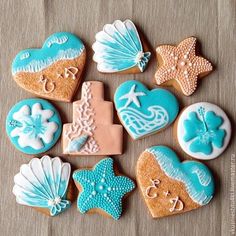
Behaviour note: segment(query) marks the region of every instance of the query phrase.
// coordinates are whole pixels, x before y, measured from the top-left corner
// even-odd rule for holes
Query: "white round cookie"
[[[200,102],[191,105],[184,109],[182,113],[180,115],[178,120],[177,129],[177,138],[180,145],[184,152],[185,152],[189,155],[197,159],[208,160],[213,159],[219,156],[225,150],[229,143],[231,134],[231,125],[229,120],[226,114],[221,108],[216,105],[210,103],[204,102]],[[184,140],[184,136],[186,135],[186,131],[184,125],[184,121],[188,119],[189,121],[189,114],[192,112],[196,112],[199,120],[205,124],[202,119],[202,117],[199,112],[199,111],[200,106],[204,109],[204,114],[205,114],[210,111],[214,112],[216,115],[222,118],[223,122],[218,128],[219,129],[223,129],[225,132],[225,136],[224,138],[222,147],[217,147],[213,144],[211,144],[212,146],[212,151],[210,154],[206,154],[201,151],[197,152],[194,152],[190,150],[190,145],[195,141],[198,136],[187,141]]]

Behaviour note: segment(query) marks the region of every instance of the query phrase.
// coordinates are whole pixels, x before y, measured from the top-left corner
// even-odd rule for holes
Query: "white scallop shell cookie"
[[[180,145],[184,152],[193,157],[197,159],[208,160],[213,159],[221,155],[229,144],[231,133],[231,125],[229,119],[224,111],[218,106],[210,103],[204,102],[200,102],[191,105],[184,109],[180,115],[178,120],[177,129],[177,138]]]
[[[66,197],[70,176],[71,171],[71,167],[69,163],[63,163],[59,157],[51,158],[48,156],[44,156],[40,159],[38,158],[34,158],[27,164],[23,164],[20,169],[19,173],[15,175],[14,180],[13,194],[16,196],[16,200],[19,204],[28,206],[33,207],[41,208],[45,208],[49,210],[51,216],[55,216],[64,211],[70,207],[71,203]]]
[[[121,20],[117,20],[112,24],[106,24],[103,28],[103,30],[97,33],[95,37],[96,41],[92,46],[94,53],[93,59],[97,64],[97,68],[99,72],[106,73],[113,73],[118,72],[125,71],[134,67],[138,67],[141,73],[144,71],[150,58],[151,54],[150,52],[144,52],[142,43],[140,39],[139,34],[134,24],[131,20],[119,21]]]

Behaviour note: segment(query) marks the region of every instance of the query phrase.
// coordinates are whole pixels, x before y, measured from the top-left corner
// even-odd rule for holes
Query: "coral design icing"
[[[157,70],[155,74],[156,81],[158,85],[160,85],[171,80],[176,80],[181,88],[182,92],[187,96],[191,95],[195,91],[197,87],[197,80],[198,76],[204,73],[212,71],[212,67],[211,63],[202,57],[196,55],[196,38],[191,37],[182,41],[177,47],[169,45],[164,45],[157,47],[156,51],[158,56],[160,56],[163,63]]]
[[[70,201],[66,199],[67,190],[70,177],[71,168],[69,163],[63,163],[58,157],[52,158],[48,156],[43,156],[41,159],[35,158],[32,159],[29,164],[25,164],[21,166],[20,171],[14,178],[14,183],[13,192],[16,197],[16,200],[19,204],[33,207],[46,208],[50,211],[50,215],[54,216],[66,210],[71,205]]]
[[[96,81],[89,81],[83,83],[82,90],[82,94],[81,99],[73,103],[73,119],[72,123],[64,124],[63,129],[63,153],[73,155],[113,155],[122,153],[122,147],[123,141],[122,137],[123,133],[123,129],[121,125],[113,124],[113,106],[112,102],[104,100],[104,86],[102,82]]]
[[[28,99],[22,101],[14,106],[8,115],[6,124],[7,132],[11,140],[20,150],[29,154],[40,153],[47,150],[55,144],[60,135],[61,129],[61,123],[60,118],[54,107],[46,101],[39,99]]]
[[[116,108],[120,119],[132,138],[137,139],[157,131],[165,127],[174,121],[178,113],[178,102],[176,98],[169,91],[162,89],[154,89],[150,91],[141,83],[133,80],[134,81],[128,81],[119,86],[115,94],[114,99]]]
[[[73,173],[73,179],[82,187],[82,191],[79,195],[77,203],[78,208],[81,213],[85,213],[90,210],[94,208],[98,208],[104,211],[108,214],[112,216],[116,220],[120,218],[122,211],[122,199],[126,194],[134,189],[135,185],[133,181],[127,177],[123,176],[116,176],[114,172],[113,165],[113,160],[110,158],[106,158],[97,163],[93,170],[78,170]]]
[[[213,159],[219,156],[225,150],[229,143],[231,134],[231,125],[229,119],[224,111],[219,107],[213,104],[205,102],[199,102],[191,105],[185,108],[179,117],[176,128],[177,128],[177,136],[178,142],[183,150],[189,155],[198,159],[202,159],[206,160]]]
[[[212,199],[214,192],[214,184],[213,177],[209,169],[203,164],[199,162],[193,161],[185,161],[181,163],[178,158],[176,154],[170,148],[163,146],[154,146],[145,150],[154,155],[160,167],[168,177],[181,182],[186,186],[186,190],[190,197],[193,201],[200,205],[204,205],[208,203]]]
[[[184,121],[185,134],[183,138],[185,142],[192,141],[189,147],[192,152],[201,152],[207,155],[211,154],[213,150],[213,146],[218,148],[222,148],[224,143],[224,139],[226,135],[226,131],[220,128],[223,123],[222,117],[218,116],[212,111],[205,112],[204,107],[200,107],[197,112],[193,112],[189,113],[189,118]]]
[[[135,26],[131,20],[125,20],[124,22],[117,20],[112,24],[106,24],[103,29],[103,30],[96,34],[96,41],[92,47],[95,53],[93,57],[93,60],[98,63],[97,67],[99,72],[112,73],[127,70],[136,66],[138,66],[140,73],[144,71],[150,58],[151,54],[150,52],[144,52],[140,38],[137,30]]]
[[[56,62],[60,60],[75,59],[73,58],[79,57],[84,50],[84,46],[82,42],[79,38],[72,34],[67,32],[60,32],[52,35],[45,41],[41,49],[28,49],[24,50],[17,54],[12,64],[12,74],[14,75],[19,72],[37,72],[41,71]]]
[[[96,141],[93,136],[94,131],[96,127],[94,123],[95,122],[93,117],[94,113],[93,108],[91,108],[91,104],[90,102],[92,98],[91,90],[90,89],[91,84],[92,83],[88,82],[83,84],[82,95],[81,103],[76,107],[77,113],[78,114],[75,121],[74,120],[72,126],[70,126],[70,130],[65,133],[65,135],[69,140],[70,141],[68,145],[67,150],[70,154],[72,152],[77,152],[79,151],[83,153],[95,153],[99,151],[99,147]],[[72,142],[73,144],[75,139],[76,139],[78,143],[78,138],[82,138],[83,136],[83,145],[77,145],[76,149],[72,148]],[[86,134],[86,139],[84,138],[85,136]]]

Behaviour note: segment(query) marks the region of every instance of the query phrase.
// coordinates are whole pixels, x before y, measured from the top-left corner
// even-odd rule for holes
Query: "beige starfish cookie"
[[[156,48],[157,58],[159,66],[155,74],[155,79],[157,84],[159,85],[163,84],[168,86],[173,85],[176,89],[181,90],[184,95],[189,96],[194,93],[197,87],[197,79],[202,77],[206,75],[211,72],[213,68],[210,62],[202,57],[196,55],[196,44],[197,38],[191,37],[186,39],[181,42],[177,46],[167,45],[162,45]]]

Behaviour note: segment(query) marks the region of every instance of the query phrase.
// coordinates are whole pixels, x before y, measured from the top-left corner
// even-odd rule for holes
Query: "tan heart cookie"
[[[41,97],[55,100],[68,102],[72,100],[72,98],[76,91],[80,82],[81,75],[85,64],[86,56],[86,51],[84,45],[80,39],[71,33],[65,32],[60,32],[52,35],[45,41],[41,49],[26,49],[17,54],[12,64],[12,76],[19,86],[28,91]]]
[[[146,204],[153,218],[157,218],[186,212],[200,207],[208,203],[212,199],[214,191],[214,181],[211,173],[205,165],[199,162],[193,161],[188,161],[180,162],[176,154],[170,148],[163,146],[154,146],[147,149],[141,154],[137,163],[137,182],[143,196]]]

